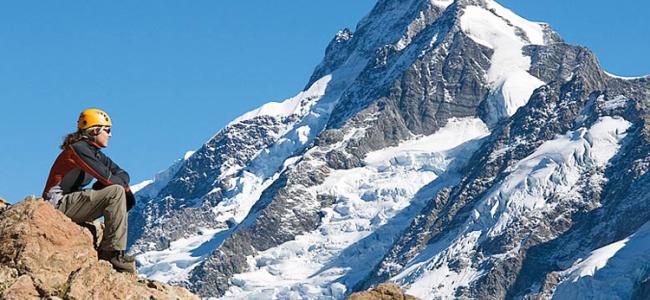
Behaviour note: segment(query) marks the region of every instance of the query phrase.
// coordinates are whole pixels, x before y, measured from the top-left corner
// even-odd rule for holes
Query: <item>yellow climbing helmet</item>
[[[79,117],[78,122],[77,129],[86,129],[95,126],[112,126],[111,120],[107,113],[99,109],[87,109],[82,112]]]

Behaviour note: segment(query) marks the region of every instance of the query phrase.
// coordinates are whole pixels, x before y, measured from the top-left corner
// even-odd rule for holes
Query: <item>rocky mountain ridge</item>
[[[648,214],[646,195],[648,104],[650,100],[650,78],[617,78],[604,72],[590,49],[566,44],[549,25],[525,20],[491,0],[381,0],[354,30],[344,29],[335,36],[303,92],[280,103],[270,103],[233,121],[193,154],[181,160],[138,193],[139,205],[130,217],[133,250],[148,277],[182,284],[204,296],[341,299],[353,292],[389,280],[403,286],[409,293],[425,299],[444,298],[509,299],[584,296],[599,293],[630,297],[640,294],[648,278],[648,260],[631,256],[605,269],[588,263],[626,253],[639,253],[638,248],[613,247],[627,241],[642,246]],[[614,274],[625,274],[623,288],[612,288]],[[586,288],[595,284],[603,287],[595,291]]]

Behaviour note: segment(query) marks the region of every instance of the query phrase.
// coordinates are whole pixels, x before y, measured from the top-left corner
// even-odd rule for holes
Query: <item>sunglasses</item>
[[[111,127],[102,127],[104,126],[100,127],[100,130],[102,130],[106,132],[107,134],[111,134]]]

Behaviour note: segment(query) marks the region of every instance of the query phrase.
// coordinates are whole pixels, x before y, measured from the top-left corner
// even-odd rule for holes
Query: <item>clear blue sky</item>
[[[148,179],[188,151],[198,148],[232,119],[269,101],[277,101],[293,96],[303,88],[314,68],[322,58],[326,45],[339,29],[353,27],[374,6],[375,0],[281,1],[256,0],[244,1],[41,1],[0,1],[0,160],[0,196],[14,202],[28,195],[40,193],[63,136],[74,130],[78,112],[89,107],[101,107],[112,116],[114,123],[112,143],[105,152],[131,174],[133,183]],[[530,20],[550,23],[570,43],[584,45],[594,50],[607,70],[618,75],[636,76],[650,73],[649,44],[650,26],[647,16],[650,6],[644,1],[625,2],[622,6],[610,1],[508,1],[499,2]]]

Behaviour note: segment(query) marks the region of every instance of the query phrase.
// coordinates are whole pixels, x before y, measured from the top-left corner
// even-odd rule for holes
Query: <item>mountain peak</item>
[[[238,298],[339,298],[377,283],[391,281],[407,288],[409,293],[424,298],[498,298],[551,295],[557,276],[577,275],[557,268],[574,264],[582,255],[631,234],[648,220],[644,198],[633,197],[646,191],[644,172],[650,151],[643,129],[648,98],[647,80],[624,80],[605,75],[593,53],[584,48],[565,44],[546,24],[527,21],[492,0],[380,0],[352,31],[346,28],[334,36],[303,92],[283,102],[264,105],[229,124],[182,164],[164,173],[173,175],[164,188],[137,194],[142,204],[129,217],[137,240],[133,248],[149,277],[183,283],[202,295]],[[599,207],[637,217],[631,226],[622,226],[625,217],[603,220]],[[604,237],[589,231],[596,222],[621,234]],[[639,179],[626,180],[629,174],[639,174]]]

